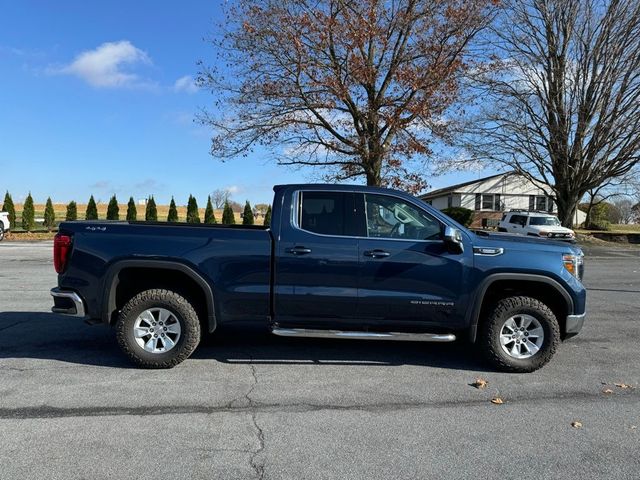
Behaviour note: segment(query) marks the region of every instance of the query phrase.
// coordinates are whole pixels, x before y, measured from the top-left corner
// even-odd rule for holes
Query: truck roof
[[[275,185],[272,189],[276,192],[287,188],[311,190],[327,190],[361,192],[374,192],[387,193],[392,192],[403,195],[407,195],[407,193],[399,190],[381,187],[350,184],[336,184],[308,183],[306,184],[287,184]]]

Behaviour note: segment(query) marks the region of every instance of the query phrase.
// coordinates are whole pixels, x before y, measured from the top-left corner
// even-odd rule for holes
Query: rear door
[[[360,240],[359,254],[360,258],[360,271],[358,316],[362,319],[380,323],[417,322],[449,326],[449,318],[454,311],[464,311],[466,283],[464,275],[469,269],[464,265],[470,261],[470,253],[454,254],[447,252],[442,238],[443,224],[423,209],[401,198],[390,195],[366,193],[361,197],[365,204],[367,236]]]
[[[356,317],[358,281],[358,235],[363,233],[355,217],[355,194],[343,191],[332,191],[304,190],[293,193],[290,219],[282,220],[281,240],[277,244],[275,276],[275,313],[277,322],[283,324],[317,324],[321,326]]]

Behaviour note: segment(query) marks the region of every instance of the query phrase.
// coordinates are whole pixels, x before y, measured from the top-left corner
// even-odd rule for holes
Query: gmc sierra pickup
[[[586,291],[582,284],[583,254],[578,247],[548,240],[504,234],[473,233],[429,205],[402,192],[372,187],[327,185],[276,185],[271,227],[259,227],[110,221],[63,222],[54,240],[54,263],[58,276],[58,287],[52,290],[55,311],[116,327],[119,346],[139,367],[171,368],[191,355],[203,335],[228,322],[252,321],[265,323],[276,336],[450,342],[466,336],[498,370],[530,373],[548,362],[561,341],[580,332],[585,316]]]

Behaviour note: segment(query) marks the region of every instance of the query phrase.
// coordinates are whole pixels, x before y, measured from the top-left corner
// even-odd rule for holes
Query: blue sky
[[[91,193],[104,202],[115,192],[122,203],[131,195],[138,199],[153,194],[158,202],[166,204],[173,194],[178,204],[185,204],[189,194],[194,194],[202,205],[209,193],[218,188],[230,188],[236,201],[270,202],[273,183],[319,181],[318,172],[293,170],[264,162],[258,152],[248,157],[222,163],[209,155],[209,132],[192,121],[197,111],[211,104],[211,94],[196,89],[192,82],[197,72],[196,61],[213,59],[212,49],[203,38],[215,33],[215,25],[221,18],[220,3],[213,1],[161,2],[147,0],[71,1],[0,0],[0,191],[10,190],[15,201],[21,201],[30,190],[38,203],[50,196],[55,202],[86,201]],[[433,188],[478,177],[478,173],[459,173],[431,179]]]

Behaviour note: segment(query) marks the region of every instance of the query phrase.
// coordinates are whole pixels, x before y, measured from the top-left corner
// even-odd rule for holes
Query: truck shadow
[[[229,364],[314,365],[388,366],[411,365],[475,371],[492,371],[475,352],[471,345],[465,342],[443,344],[412,342],[372,341],[282,338],[271,335],[266,328],[253,325],[220,328],[215,335],[206,336],[192,356],[191,361],[216,361]],[[118,368],[135,368],[123,355],[118,348],[113,330],[100,326],[89,326],[76,319],[50,313],[38,312],[0,312],[0,359],[23,358],[53,360],[84,365]]]

